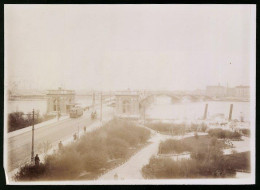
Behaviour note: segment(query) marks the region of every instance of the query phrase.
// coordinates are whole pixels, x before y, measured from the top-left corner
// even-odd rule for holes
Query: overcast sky
[[[19,85],[25,88],[37,88],[44,89],[62,87],[70,89],[102,89],[106,90],[131,89],[143,89],[190,90],[199,88],[204,89],[206,85],[215,85],[219,83],[226,86],[228,81],[229,86],[241,85],[250,85],[250,53],[254,44],[250,43],[251,28],[255,21],[251,18],[255,7],[250,5],[5,5],[5,63],[8,80],[5,82],[20,81]]]

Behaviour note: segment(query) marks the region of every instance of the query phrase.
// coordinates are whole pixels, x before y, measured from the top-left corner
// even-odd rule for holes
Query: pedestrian
[[[35,166],[37,166],[38,168],[40,160],[38,154],[36,154],[35,159]]]
[[[116,181],[118,178],[118,177],[117,173],[115,173],[114,178]]]
[[[75,132],[73,136],[75,141],[76,139],[77,141],[77,134]]]
[[[61,141],[60,141],[58,145],[59,146],[59,150],[62,150],[63,149],[63,145]]]
[[[86,126],[84,126],[84,134],[86,131]]]

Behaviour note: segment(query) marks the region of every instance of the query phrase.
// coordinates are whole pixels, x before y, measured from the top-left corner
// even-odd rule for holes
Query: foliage
[[[207,135],[203,136],[198,137],[200,138],[193,137],[183,138],[185,139],[179,140],[169,139],[165,141],[160,143],[159,148],[160,146],[160,152],[158,153],[162,154],[181,153],[186,151],[193,152],[198,152],[205,151],[207,150],[209,146],[215,146],[219,149],[225,148],[227,145],[221,140],[217,140],[216,138],[212,138]]]
[[[22,112],[13,112],[8,114],[8,132],[10,132],[27,127],[32,125],[33,123],[33,119],[32,115],[27,115]],[[37,124],[54,118],[56,116],[50,115],[40,115],[37,117],[35,116],[34,120],[34,124]]]
[[[191,123],[189,130],[190,132],[194,131],[199,132],[205,132],[208,128],[207,124],[203,123]]]
[[[159,148],[159,154],[164,154],[181,153],[186,151],[190,151],[192,148],[186,143],[180,140],[177,140],[169,139],[165,141],[160,143]]]
[[[112,120],[101,128],[85,135],[76,142],[64,147],[63,149],[52,155],[47,156],[43,165],[44,169],[42,173],[36,173],[35,179],[48,180],[56,180],[65,179],[72,180],[77,178],[81,172],[101,173],[101,168],[109,168],[109,161],[115,159],[119,159],[123,160],[130,156],[130,147],[137,147],[147,142],[150,136],[150,131],[144,128],[139,127],[129,122],[118,120]],[[24,172],[17,173],[17,180],[31,179],[31,170],[27,170],[23,167],[19,170]]]
[[[246,136],[250,136],[250,129],[241,129],[242,134]]]
[[[228,155],[225,156],[225,159],[230,163],[230,167],[236,168],[238,170],[244,170],[248,172],[250,172],[250,151],[248,151],[246,152],[236,153]]]
[[[211,138],[203,136],[202,136],[196,141],[195,137],[189,138],[182,142],[186,146],[193,144],[191,148],[191,159],[187,160],[183,159],[183,160],[176,161],[170,158],[154,157],[150,159],[149,163],[142,168],[142,173],[144,178],[155,179],[180,178],[207,178],[230,177],[234,177],[236,173],[236,170],[241,170],[250,171],[250,152],[240,153],[235,153],[231,155],[223,155],[222,149],[224,145],[223,141],[219,141],[216,137]],[[176,149],[176,144],[172,145],[172,149]],[[178,141],[171,140],[171,143],[174,143]],[[170,145],[169,140],[167,145]]]
[[[229,139],[240,140],[241,138],[241,134],[237,132],[227,131],[229,130],[217,129],[210,129],[208,132],[208,133],[210,136],[222,139]]]
[[[41,176],[45,175],[47,167],[43,164],[38,165],[40,166],[36,166],[31,164],[27,164],[20,168],[20,169],[14,176],[14,180],[17,181],[25,181],[36,180]]]
[[[153,157],[152,159],[151,157],[149,164],[143,167],[142,169],[142,173],[144,177],[145,178],[154,179],[158,179],[181,178],[203,178],[226,177],[233,177],[235,174],[235,169],[226,167],[227,163],[218,161],[217,163],[211,162],[213,161],[207,162],[206,162],[194,159],[186,160],[175,161],[175,160],[168,158],[157,158]]]
[[[160,123],[151,123],[147,124],[147,128],[148,127],[152,129],[161,133],[175,135],[182,135],[186,133],[187,132],[197,131],[198,132],[205,132],[207,129],[208,128],[206,124],[204,123],[197,124],[193,123],[192,123],[189,125],[185,123],[175,124],[177,123],[164,123],[158,122]]]
[[[150,128],[154,130],[159,132],[164,133],[175,135],[180,135],[184,134],[186,129],[187,129],[188,126],[185,124],[184,123],[180,124],[163,123],[149,123],[151,124],[146,125]]]

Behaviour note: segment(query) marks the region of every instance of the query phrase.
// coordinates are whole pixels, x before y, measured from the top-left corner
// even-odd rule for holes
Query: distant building
[[[192,95],[205,95],[206,93],[206,91],[205,90],[197,89],[191,92]]]
[[[139,93],[135,92],[127,91],[122,91],[124,92],[119,92],[115,94],[116,100],[116,107],[115,112],[117,116],[122,117],[139,117]]]
[[[207,86],[206,89],[206,95],[208,96],[212,96],[221,97],[225,96],[226,92],[226,88],[223,86],[217,85],[219,86]]]
[[[70,109],[70,108],[75,106],[75,91],[73,90],[65,90],[60,88],[57,90],[48,90],[47,97],[47,113],[57,113],[58,111],[62,114],[66,114],[69,113]]]
[[[236,89],[234,88],[226,88],[226,96],[229,97],[235,97],[236,95]]]
[[[236,86],[235,89],[235,96],[238,97],[249,98],[250,96],[250,87],[249,86],[245,86],[239,85],[241,86]]]

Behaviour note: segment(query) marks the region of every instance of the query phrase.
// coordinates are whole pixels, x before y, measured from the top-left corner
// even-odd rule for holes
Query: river
[[[233,104],[233,108],[232,119],[236,119],[240,120],[241,115],[243,115],[245,121],[249,121],[250,117],[250,102],[240,102],[222,101],[218,101],[196,102],[191,102],[187,100],[180,103],[171,103],[171,98],[162,96],[156,98],[154,104],[152,104],[146,112],[146,118],[161,119],[197,119],[203,117],[205,106],[205,104],[208,104],[208,117],[215,115],[220,113],[225,115],[225,117],[228,117],[230,108],[230,104]]]
[[[198,102],[190,102],[187,100],[180,103],[176,103],[172,104],[170,98],[162,96],[156,98],[154,104],[147,110],[146,115],[147,118],[162,119],[196,119],[203,116],[204,112],[205,104],[208,103],[208,115],[209,117],[215,114],[222,113],[227,117],[228,117],[230,106],[231,103],[233,104],[233,110],[232,119],[240,119],[242,113],[244,117],[245,121],[249,121],[250,115],[250,102],[231,102],[218,101]],[[15,101],[8,101],[8,105],[7,110],[8,113],[19,111],[26,113],[31,112],[33,108],[40,111],[40,115],[46,113],[47,109],[47,104],[46,100],[17,100]],[[76,98],[76,102],[83,105],[91,105],[92,101],[92,96],[80,96]]]

